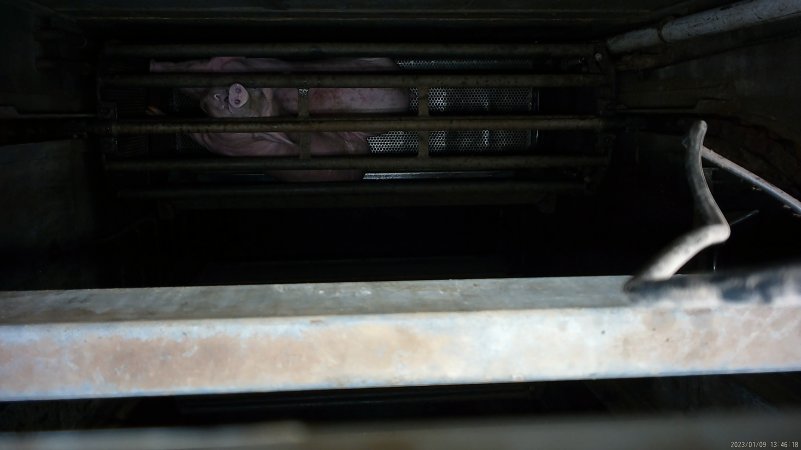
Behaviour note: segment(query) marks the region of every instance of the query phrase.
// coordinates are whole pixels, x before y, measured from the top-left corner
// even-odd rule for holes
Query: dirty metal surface
[[[0,399],[7,400],[216,393],[453,384],[791,370],[801,370],[801,302],[795,290],[777,291],[771,300],[727,302],[725,294],[715,306],[693,300],[653,306],[634,305],[621,289],[625,277],[389,282],[24,292],[0,293]]]
[[[218,73],[158,73],[106,75],[99,77],[99,82],[105,87],[208,87],[223,86],[238,83],[248,86],[260,86],[300,88],[320,88],[324,87],[345,88],[369,88],[378,87],[401,88],[415,88],[421,86],[428,86],[462,88],[500,87],[515,88],[546,87],[590,87],[603,85],[608,82],[605,75],[599,74],[453,74],[437,74],[425,73],[417,74],[399,73],[292,73]]]
[[[196,58],[213,57],[221,55],[237,55],[245,57],[271,57],[276,58],[287,57],[296,58],[300,56],[319,58],[344,57],[450,57],[495,57],[502,55],[507,58],[547,56],[587,56],[595,51],[596,45],[592,43],[584,44],[508,44],[444,43],[435,42],[423,43],[414,42],[400,43],[354,42],[287,43],[263,42],[254,43],[158,44],[130,44],[115,42],[110,42],[105,45],[103,53],[106,57],[129,58],[133,57],[170,59],[171,58]]]
[[[400,130],[413,131],[506,129],[527,130],[533,129],[548,130],[574,130],[599,131],[616,126],[622,126],[624,122],[611,118],[566,115],[544,116],[509,115],[511,116],[419,117],[400,116],[376,118],[353,116],[330,117],[325,119],[293,118],[218,119],[151,119],[107,121],[95,121],[88,123],[73,121],[64,124],[73,126],[69,131],[94,133],[113,136],[125,134],[163,134],[205,132],[211,133],[280,132],[371,131],[383,132],[387,130]],[[18,126],[31,128],[40,125],[35,121],[17,121]]]

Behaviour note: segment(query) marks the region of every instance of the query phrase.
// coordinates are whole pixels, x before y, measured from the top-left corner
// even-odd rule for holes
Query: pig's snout
[[[246,104],[249,98],[249,94],[246,88],[239,83],[235,83],[230,86],[228,92],[228,101],[231,106],[235,108],[240,108]]]

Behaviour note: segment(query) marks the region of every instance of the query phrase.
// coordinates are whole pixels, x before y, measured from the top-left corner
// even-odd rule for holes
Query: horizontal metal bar
[[[795,289],[760,290],[745,283],[747,297],[712,299],[701,289],[668,307],[633,306],[621,289],[625,277],[568,278],[386,282],[12,292],[0,294],[0,400],[15,400],[284,391],[320,389],[455,384],[801,370],[801,297]],[[798,269],[785,274],[797,282]]]
[[[104,55],[108,57],[175,58],[205,58],[226,55],[249,57],[312,57],[316,58],[365,56],[384,57],[446,57],[451,58],[466,57],[521,58],[543,56],[551,56],[555,57],[592,55],[595,50],[595,44],[528,44],[432,43],[396,43],[340,42],[338,43],[256,43],[178,44],[141,44],[107,43],[104,49]]]
[[[587,116],[468,116],[461,117],[445,116],[420,117],[416,116],[373,116],[310,118],[284,117],[274,117],[247,119],[185,119],[161,117],[153,119],[95,121],[87,124],[87,131],[102,135],[195,133],[298,132],[325,132],[346,131],[385,132],[390,130],[403,131],[472,130],[492,129],[497,130],[521,129],[554,130],[593,130],[598,131],[619,124],[616,119]]]
[[[444,74],[354,73],[223,73],[161,73],[104,75],[99,78],[101,85],[112,87],[142,87],[159,88],[182,87],[206,87],[225,86],[236,83],[254,87],[289,88],[314,88],[318,87],[341,88],[414,88],[420,86],[457,88],[462,87],[590,87],[602,85],[608,81],[607,77],[601,74]]]
[[[266,185],[175,188],[136,188],[119,190],[118,196],[123,199],[150,200],[166,200],[179,202],[182,207],[193,209],[271,208],[406,206],[501,204],[531,204],[541,200],[544,193],[586,193],[585,184],[577,182],[544,182],[505,180],[499,181],[491,180],[381,181],[318,183],[298,183]]]
[[[162,199],[167,198],[225,197],[270,196],[279,197],[296,195],[317,196],[328,196],[353,195],[369,196],[385,194],[453,194],[457,193],[468,194],[474,193],[495,194],[501,193],[581,189],[583,185],[579,183],[556,182],[506,181],[458,181],[408,182],[378,181],[370,182],[302,183],[229,187],[220,186],[201,188],[152,188],[123,190],[118,193],[121,198]]]
[[[744,0],[732,4],[728,4],[712,9],[685,16],[663,21],[656,27],[646,28],[631,31],[608,39],[607,44],[610,52],[617,54],[634,51],[658,45],[679,42],[710,35],[736,31],[755,26],[801,17],[801,5],[795,0]]]
[[[156,160],[123,160],[106,162],[106,170],[118,172],[145,171],[172,171],[176,170],[225,172],[287,170],[335,170],[352,169],[376,172],[407,171],[505,170],[536,168],[580,167],[606,165],[607,158],[594,156],[446,156],[423,158],[412,156],[374,156],[354,156],[314,157],[310,159],[300,159],[296,157],[219,158]]]

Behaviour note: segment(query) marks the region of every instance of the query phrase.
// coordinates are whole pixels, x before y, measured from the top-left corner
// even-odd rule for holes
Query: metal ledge
[[[385,132],[389,130],[406,131],[467,130],[493,129],[498,130],[576,130],[599,131],[611,127],[624,125],[625,122],[612,118],[605,118],[590,116],[528,116],[524,115],[508,116],[379,116],[341,116],[306,118],[276,117],[237,119],[206,118],[202,119],[181,119],[161,117],[154,119],[97,120],[84,125],[86,129],[76,129],[76,131],[86,131],[103,135],[196,133],[303,132],[333,132],[340,131]]]
[[[246,57],[289,57],[308,56],[317,58],[366,56],[389,57],[445,57],[449,58],[470,57],[493,57],[516,58],[541,56],[556,57],[593,55],[596,50],[596,44],[488,44],[474,43],[470,44],[438,43],[388,43],[348,42],[328,43],[237,43],[215,44],[132,44],[110,43],[105,46],[104,55],[110,57],[175,58],[194,58],[213,57],[223,55],[236,55]]]
[[[147,87],[151,88],[190,87],[208,87],[223,86],[238,83],[248,86],[268,86],[274,88],[412,88],[423,86],[438,87],[497,87],[595,87],[609,83],[608,76],[601,74],[427,74],[366,73],[229,73],[164,73],[104,75],[98,78],[100,85],[107,87]]]
[[[174,201],[184,208],[207,208],[222,209],[254,206],[261,208],[276,207],[280,208],[410,206],[500,204],[531,204],[541,200],[544,193],[587,194],[587,188],[582,182],[547,182],[516,180],[421,180],[410,181],[382,180],[378,181],[271,184],[236,186],[142,188],[120,189],[118,196],[125,199]]]
[[[141,159],[109,160],[105,162],[105,170],[117,172],[158,171],[170,171],[174,170],[228,172],[282,170],[340,170],[355,169],[376,172],[409,171],[503,170],[548,168],[598,167],[608,164],[608,158],[601,156],[569,155],[518,155],[492,156],[482,155],[460,156],[438,156],[426,158],[419,158],[415,156],[356,155],[354,156],[322,156],[305,159],[294,157],[259,157],[172,159]]]
[[[801,298],[795,290],[778,290],[770,302],[742,300],[710,304],[702,289],[688,292],[681,302],[668,305],[634,306],[621,290],[625,277],[390,282],[25,292],[0,293],[0,400],[13,400],[272,391],[653,376],[667,375],[800,370],[801,362]]]

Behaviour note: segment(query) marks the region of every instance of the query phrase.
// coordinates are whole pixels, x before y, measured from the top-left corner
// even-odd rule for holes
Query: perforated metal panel
[[[535,90],[528,88],[431,88],[429,92],[429,111],[431,115],[442,114],[517,113],[529,112],[536,108],[538,100]],[[417,89],[411,89],[410,108],[416,112],[419,101]]]
[[[417,151],[419,141],[419,137],[416,133],[412,133],[403,131],[392,131],[375,136],[369,137],[368,142],[372,153],[413,153]]]
[[[499,59],[474,58],[470,59],[396,59],[395,62],[402,70],[411,70],[420,72],[427,71],[433,71],[437,72],[448,71],[462,71],[469,70],[473,71],[490,70],[520,70],[531,69],[533,66],[532,61],[524,59]]]
[[[537,89],[523,88],[451,88],[429,87],[429,114],[468,115],[513,114],[533,113],[539,110],[539,97]],[[446,131],[433,131],[429,138],[429,152],[434,153],[492,152],[517,152],[526,150],[536,144],[537,134],[535,130],[492,130]],[[395,60],[401,69],[419,72],[486,71],[523,70],[531,69],[532,63],[527,60],[494,60],[480,59],[458,60],[406,60]],[[367,139],[373,153],[416,152],[418,139],[417,133],[395,131]],[[410,113],[416,113],[419,101],[418,89],[410,89]]]

